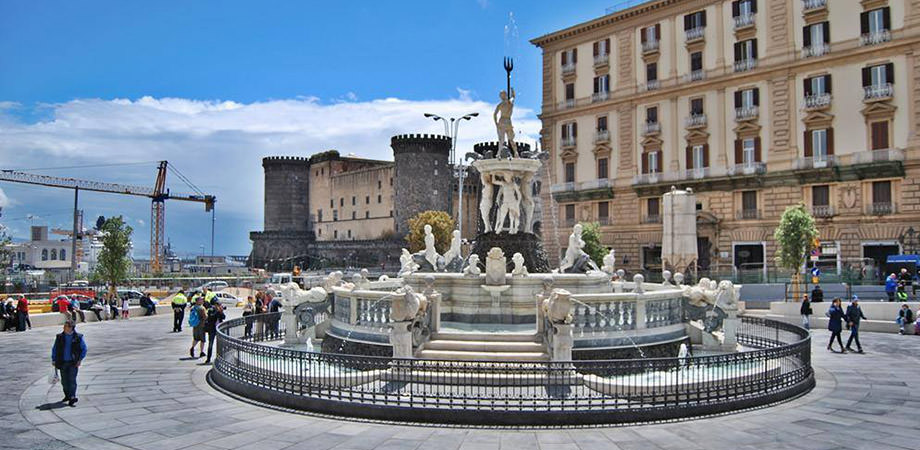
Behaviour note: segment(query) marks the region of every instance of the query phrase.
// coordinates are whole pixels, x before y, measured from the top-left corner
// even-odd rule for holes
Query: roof
[[[556,41],[572,37],[578,34],[646,14],[652,11],[685,1],[686,0],[652,0],[630,7],[609,13],[601,17],[532,39],[530,43],[536,46],[541,47]]]

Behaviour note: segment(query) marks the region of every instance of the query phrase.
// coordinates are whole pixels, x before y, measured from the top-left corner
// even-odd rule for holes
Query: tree
[[[608,253],[608,249],[601,244],[600,224],[597,222],[582,222],[582,240],[586,243],[582,250],[588,254],[591,258],[598,266],[602,266],[604,256]]]
[[[12,240],[7,228],[2,224],[0,224],[0,269],[8,269],[12,264],[12,253],[13,255],[12,246]],[[0,207],[0,217],[2,217],[2,207]]]
[[[446,212],[429,210],[421,212],[409,219],[409,232],[405,239],[409,245],[409,251],[414,253],[425,249],[424,238],[424,227],[426,224],[431,225],[433,234],[435,238],[435,247],[438,253],[442,253],[449,249],[452,231],[455,229],[455,222]]]
[[[793,295],[797,300],[799,289],[799,273],[805,262],[808,254],[813,248],[819,234],[814,219],[806,208],[804,204],[800,203],[796,205],[787,207],[782,216],[779,225],[775,230],[774,237],[777,243],[776,260],[778,266],[792,272],[793,288]]]
[[[100,215],[101,216],[98,216],[96,220],[94,229],[98,231],[100,231],[105,223],[106,220],[104,216]]]
[[[107,218],[101,227],[103,248],[98,255],[95,278],[109,285],[110,292],[114,294],[116,286],[127,278],[131,265],[131,261],[128,256],[131,244],[132,227],[126,224],[121,216]]]

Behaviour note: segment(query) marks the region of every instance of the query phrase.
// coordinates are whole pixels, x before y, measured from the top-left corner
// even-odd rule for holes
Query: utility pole
[[[74,188],[74,198],[73,219],[73,223],[71,249],[71,280],[75,280],[77,272],[77,260],[76,256],[77,252],[77,241],[80,230],[78,229],[79,225],[79,213],[78,206],[79,188]]]

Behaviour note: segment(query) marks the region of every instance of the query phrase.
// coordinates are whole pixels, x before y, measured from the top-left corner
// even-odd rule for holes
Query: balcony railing
[[[812,215],[813,217],[822,218],[829,218],[834,216],[835,212],[833,206],[827,205],[813,205],[811,209]]]
[[[818,57],[830,53],[830,45],[825,43],[819,43],[802,49],[802,58]]]
[[[899,161],[904,161],[904,151],[900,149],[886,149],[882,150],[871,150],[854,153],[854,164],[864,164],[880,162]]]
[[[702,113],[698,114],[693,114],[685,118],[685,125],[688,129],[705,127],[707,124],[707,116]]]
[[[735,118],[737,121],[748,120],[752,119],[757,118],[759,114],[759,110],[758,106],[749,106],[747,107],[741,107],[735,109]]]
[[[827,0],[803,0],[803,8],[804,12],[809,12],[820,9],[826,8]]]
[[[598,216],[596,220],[600,225],[605,226],[609,225],[613,222],[609,216]]]
[[[592,103],[600,102],[605,101],[609,99],[609,91],[602,91],[598,92],[595,92],[592,96]]]
[[[660,133],[661,129],[660,122],[653,122],[649,121],[644,124],[643,129],[643,135],[652,135]]]
[[[886,84],[866,86],[864,88],[864,100],[878,100],[891,98],[893,95],[893,86],[889,83],[884,83]]]
[[[565,182],[567,183],[554,184],[550,186],[550,193],[552,194],[564,192],[575,191],[575,182]]]
[[[698,27],[685,31],[685,38],[688,43],[702,39],[704,37],[705,27]]]
[[[757,59],[753,58],[749,58],[742,60],[734,62],[734,72],[743,72],[753,70],[757,65]]]
[[[633,179],[633,184],[655,184],[662,181],[665,181],[662,172],[656,172],[654,173],[648,173],[636,175]]]
[[[609,62],[609,53],[604,53],[594,56],[594,65],[597,66],[603,66],[608,64]]]
[[[598,143],[609,142],[610,140],[609,130],[596,130],[595,133],[595,143]]]
[[[706,178],[711,176],[711,172],[709,167],[703,167],[699,168],[690,169],[686,170],[684,174],[684,179],[692,180],[693,179],[701,179]]]
[[[822,155],[820,156],[797,158],[795,162],[795,168],[800,170],[807,169],[817,169],[835,166],[836,162],[834,155]]]
[[[648,224],[656,224],[661,223],[661,217],[658,213],[653,215],[647,215],[643,216],[643,223]]]
[[[814,110],[823,109],[829,106],[832,98],[830,93],[819,93],[815,94],[809,95],[804,98],[805,110]]]
[[[745,175],[762,174],[766,172],[766,167],[765,163],[761,162],[749,162],[747,163],[737,164],[729,169],[729,175],[736,176],[741,175]]]
[[[749,27],[754,25],[755,19],[755,15],[752,13],[746,13],[734,17],[734,29],[737,30]]]
[[[890,202],[875,202],[867,205],[867,214],[872,215],[889,215],[895,213],[895,205]]]
[[[699,69],[690,72],[684,75],[683,78],[684,82],[688,82],[699,81],[705,79],[705,70]]]
[[[642,44],[642,48],[643,54],[653,53],[659,50],[660,44],[659,40],[654,39],[652,40],[648,40]]]
[[[756,220],[761,218],[761,211],[757,209],[743,209],[738,211],[736,216],[738,220]]]
[[[573,227],[577,222],[577,220],[573,218],[565,218],[564,221],[566,227]]]
[[[568,63],[562,66],[562,74],[565,75],[571,74],[575,72],[576,66],[574,63]]]
[[[658,80],[651,80],[646,83],[645,88],[647,91],[656,90],[660,88],[660,81]]]
[[[564,110],[568,109],[573,108],[575,107],[576,103],[575,99],[565,99],[567,100],[560,101],[558,105],[558,109],[560,110]]]
[[[574,137],[566,137],[561,139],[561,146],[564,148],[575,147],[576,145],[576,138]]]
[[[891,39],[891,31],[886,29],[861,35],[860,40],[860,45],[864,46],[871,45],[875,45],[890,41]]]
[[[555,184],[550,187],[550,193],[553,194],[567,192],[599,189],[610,187],[610,179],[606,178],[599,178],[582,182],[571,182]]]

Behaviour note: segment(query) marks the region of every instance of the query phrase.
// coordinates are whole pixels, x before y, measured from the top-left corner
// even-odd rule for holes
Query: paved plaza
[[[80,372],[79,402],[75,409],[60,405],[61,387],[47,384],[50,347],[56,326],[0,335],[0,374],[3,378],[0,410],[0,448],[37,449],[140,449],[147,450],[248,448],[253,449],[511,449],[582,450],[623,449],[917,449],[920,445],[917,428],[920,381],[916,375],[920,366],[920,337],[865,332],[862,338],[867,354],[831,354],[824,349],[828,333],[817,331],[813,351],[818,387],[806,396],[772,407],[717,417],[661,424],[567,429],[492,429],[396,425],[324,418],[263,408],[229,398],[210,387],[205,378],[210,367],[188,359],[189,332],[171,334],[171,317],[162,314],[156,317],[80,325],[89,345],[89,355]]]

